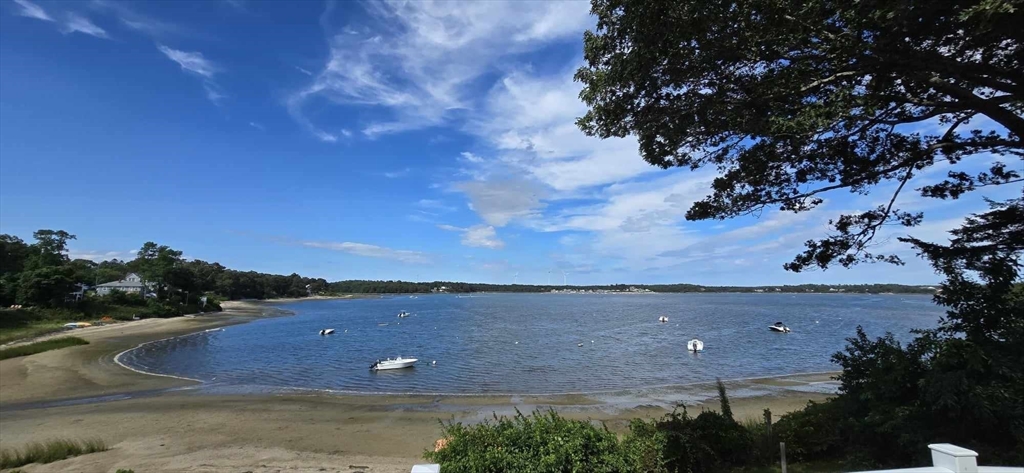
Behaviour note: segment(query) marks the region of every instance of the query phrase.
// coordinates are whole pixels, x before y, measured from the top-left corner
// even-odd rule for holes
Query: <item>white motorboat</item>
[[[781,322],[777,322],[773,325],[768,327],[772,331],[783,333],[787,333],[791,332],[791,330]]]
[[[407,368],[411,367],[419,360],[414,358],[403,358],[400,356],[396,358],[389,358],[385,360],[378,360],[370,365],[370,369],[374,371]]]
[[[398,317],[400,318],[404,318],[409,316],[411,315],[407,312],[403,310],[398,313]]]
[[[704,350],[704,345],[701,340],[695,338],[687,343],[687,350],[695,353]]]
[[[334,333],[335,331],[335,329],[323,329],[319,331],[320,336],[321,335],[329,335]]]

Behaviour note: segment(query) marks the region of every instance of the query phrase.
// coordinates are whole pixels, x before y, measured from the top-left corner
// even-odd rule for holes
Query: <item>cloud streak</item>
[[[182,71],[200,77],[203,81],[203,87],[206,98],[215,105],[221,105],[222,100],[227,98],[218,84],[213,81],[214,76],[223,71],[221,67],[208,59],[201,52],[190,52],[171,48],[161,44],[157,44],[157,49],[172,61],[178,64]]]
[[[178,64],[183,71],[195,74],[208,79],[213,78],[221,69],[211,61],[205,58],[201,52],[188,52],[171,48],[159,43],[156,48],[169,59]]]
[[[351,106],[370,107],[387,111],[390,117],[364,125],[362,132],[370,137],[439,125],[446,122],[455,112],[472,108],[474,99],[469,84],[496,67],[502,57],[534,50],[552,40],[576,35],[591,22],[587,5],[574,2],[460,2],[426,1],[408,2],[395,0],[366,4],[370,19],[365,26],[379,28],[363,32],[348,27],[328,38],[330,53],[323,69],[308,86],[294,93],[288,100],[289,110],[298,121],[320,137],[333,135],[304,117],[303,110],[306,103],[316,100]],[[330,3],[321,20],[327,30],[333,9]]]
[[[102,28],[92,23],[92,21],[85,17],[72,13],[68,13],[64,24],[61,30],[64,34],[80,33],[103,39],[109,39],[107,32]]]
[[[309,248],[323,249],[342,252],[360,256],[393,260],[413,264],[426,264],[431,262],[426,254],[418,251],[403,250],[399,250],[368,244],[352,242],[333,242],[301,241],[298,245]]]
[[[24,17],[32,18],[44,21],[53,22],[53,18],[47,14],[45,10],[40,6],[26,0],[13,0],[20,8],[17,14]]]
[[[505,243],[497,237],[496,229],[492,226],[486,225],[478,225],[466,228],[443,224],[436,227],[443,230],[462,233],[462,237],[461,241],[462,245],[470,247],[479,247],[491,249],[504,249]]]

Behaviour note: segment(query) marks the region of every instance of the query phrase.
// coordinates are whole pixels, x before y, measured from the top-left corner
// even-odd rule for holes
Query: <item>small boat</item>
[[[334,333],[335,331],[335,329],[323,329],[319,331],[320,336],[321,335],[329,335]]]
[[[772,331],[783,333],[787,333],[791,332],[791,330],[781,322],[777,322],[773,325],[768,327]]]
[[[387,326],[390,324],[388,323],[379,323],[376,325],[381,326]]]
[[[409,316],[411,315],[407,312],[403,310],[398,313],[398,317],[400,318],[404,318]]]
[[[662,323],[667,323],[668,321],[668,317],[666,316],[662,316],[657,320]]]
[[[687,350],[695,353],[704,350],[704,345],[701,340],[695,338],[687,343]]]
[[[375,371],[406,368],[412,367],[418,360],[414,358],[403,358],[400,356],[394,359],[390,358],[383,360],[378,360],[370,365],[370,369]]]

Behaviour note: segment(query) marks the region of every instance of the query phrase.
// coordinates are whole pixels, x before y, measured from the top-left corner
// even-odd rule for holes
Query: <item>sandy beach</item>
[[[559,396],[398,396],[295,394],[220,395],[204,392],[196,382],[133,372],[114,362],[117,354],[146,342],[282,314],[271,305],[246,302],[224,303],[224,312],[191,318],[151,319],[73,331],[91,344],[0,361],[0,448],[17,448],[29,442],[57,437],[77,438],[100,437],[111,450],[44,465],[29,465],[20,469],[26,472],[115,472],[119,467],[140,472],[231,472],[324,471],[407,472],[440,435],[440,420],[478,422],[497,414],[552,408],[569,417],[603,422],[615,431],[623,431],[631,417],[660,417],[677,402],[684,402],[691,412],[718,408],[713,385],[700,385],[642,390],[638,392]],[[739,418],[759,417],[766,406],[777,415],[802,407],[809,400],[824,400],[830,387],[829,373],[728,382],[734,412]]]

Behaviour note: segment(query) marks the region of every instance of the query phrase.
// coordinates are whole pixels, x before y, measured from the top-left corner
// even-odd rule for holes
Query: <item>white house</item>
[[[101,284],[96,286],[96,293],[102,296],[107,295],[113,290],[118,290],[130,294],[144,294],[146,290],[146,286],[139,275],[135,273],[129,273],[125,279],[117,281]]]

